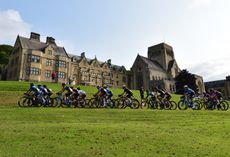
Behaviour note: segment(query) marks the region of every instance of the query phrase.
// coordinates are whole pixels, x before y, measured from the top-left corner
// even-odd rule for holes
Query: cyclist
[[[32,95],[36,97],[40,95],[41,93],[39,89],[33,84],[35,83],[30,83],[30,87],[28,91],[25,93],[30,94],[32,92],[34,93]]]
[[[52,89],[49,88],[45,85],[42,86],[47,90],[47,94],[49,97],[53,94]]]
[[[195,98],[195,94],[194,90],[193,90],[186,85],[184,85],[184,94],[186,97],[187,95],[191,102],[191,106],[189,102],[189,107],[192,107],[192,109],[195,109],[195,106],[193,100]]]
[[[93,95],[95,96],[99,96],[100,99],[103,100],[103,107],[106,107],[106,99],[107,93],[105,89],[103,87],[97,86],[97,88],[98,90],[96,94]]]
[[[163,90],[165,93],[165,99],[166,101],[170,101],[172,97],[170,93],[165,90]]]
[[[46,88],[45,88],[40,84],[38,84],[38,88],[41,92],[42,103],[43,102],[49,103],[48,102],[48,98],[47,100],[48,92]],[[47,104],[46,103],[46,105],[47,105]]]
[[[32,92],[33,100],[32,102],[34,103],[37,99],[38,100],[41,95],[41,91],[33,84],[35,83],[30,83],[30,87],[28,91],[27,90],[26,94],[31,94]]]
[[[165,94],[164,90],[160,89],[156,87],[154,87],[154,90],[156,94],[156,96],[160,103],[160,108],[163,109],[164,107],[164,102]]]
[[[43,88],[45,87],[40,84],[38,84],[38,88],[41,92],[43,97],[45,98],[48,94],[48,92],[46,88]]]
[[[133,93],[132,92],[129,88],[126,87],[126,85],[124,85],[121,87],[125,90],[124,91],[120,96],[125,95],[126,98],[127,96],[129,106],[132,102]]]
[[[106,91],[106,96],[107,94],[106,100],[107,98],[107,103],[111,102],[112,100],[113,92],[105,85],[104,84],[104,88]]]
[[[71,103],[67,102],[67,98],[69,98],[73,92],[73,90],[69,87],[65,84],[67,83],[62,83],[62,87],[61,91],[57,92],[60,93],[62,93],[66,91],[67,91],[65,94],[64,99],[64,103],[68,105],[69,106],[71,105],[69,104]]]
[[[86,98],[86,92],[82,90],[78,87],[77,90],[79,97],[79,98],[84,99]]]
[[[147,95],[145,99],[148,99],[146,98],[151,97],[151,99],[155,101],[156,100],[156,96],[155,96],[154,92],[152,92],[147,89],[146,91],[146,95]]]
[[[143,86],[139,89],[140,93],[141,101],[141,105],[144,105],[143,100],[144,102],[144,90]]]

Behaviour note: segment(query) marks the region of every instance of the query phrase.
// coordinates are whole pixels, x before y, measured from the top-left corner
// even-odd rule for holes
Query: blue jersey
[[[113,96],[113,95],[112,91],[108,88],[105,89],[108,96]]]
[[[42,86],[41,85],[39,89],[41,90],[41,91],[43,95],[47,95],[48,93],[47,89]]]
[[[31,86],[30,90],[31,90],[36,94],[34,95],[39,95],[40,94],[40,90],[35,86]]]
[[[188,95],[192,96],[195,95],[194,89],[193,91],[191,88],[187,88],[185,91],[185,94]]]

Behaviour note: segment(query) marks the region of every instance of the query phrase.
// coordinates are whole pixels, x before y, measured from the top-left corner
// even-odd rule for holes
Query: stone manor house
[[[126,70],[124,66],[115,65],[111,63],[111,58],[103,62],[96,59],[98,58],[91,59],[86,57],[84,52],[79,56],[67,53],[64,48],[57,45],[53,37],[47,37],[45,42],[40,41],[40,34],[32,32],[29,39],[21,36],[17,36],[13,51],[10,56],[9,63],[6,68],[6,79],[9,80],[35,81],[42,82],[57,82],[62,83],[71,80],[76,82],[76,84],[98,85],[100,86],[107,85],[115,87],[121,87],[122,85],[126,85],[133,89],[137,89],[143,86],[145,89],[150,89],[154,86],[162,87],[171,92],[175,92],[175,77],[180,71],[174,56],[173,48],[165,43],[162,43],[148,48],[148,57],[137,55],[136,59],[130,71]],[[204,91],[204,84],[201,76],[196,75],[198,88],[200,92]]]

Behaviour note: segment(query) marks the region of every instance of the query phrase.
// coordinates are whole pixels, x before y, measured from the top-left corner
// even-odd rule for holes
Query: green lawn
[[[69,156],[79,157],[98,156],[102,156],[106,157],[113,156],[128,156],[132,157],[147,156],[182,156],[201,156],[226,157],[230,156],[229,148],[230,144],[230,112],[206,111],[196,111],[188,110],[183,112],[181,111],[137,110],[125,109],[76,109],[54,108],[21,108],[20,107],[0,107],[0,156],[14,157],[23,156],[21,157],[32,156],[52,156],[56,157]]]

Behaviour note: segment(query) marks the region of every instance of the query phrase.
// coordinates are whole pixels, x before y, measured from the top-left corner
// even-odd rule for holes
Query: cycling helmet
[[[45,85],[42,86],[45,88],[47,88],[47,86]]]
[[[40,88],[42,85],[40,84],[36,85]]]
[[[30,83],[31,88],[33,85],[34,87],[34,83]]]
[[[66,84],[67,83],[62,83],[62,86],[65,86]]]
[[[80,90],[79,86],[78,88],[77,86],[77,90]]]
[[[126,87],[126,85],[122,85],[122,88],[125,89]]]
[[[99,89],[100,89],[100,86],[97,85],[96,88]]]
[[[184,85],[184,88],[187,89],[188,87],[188,85]]]

